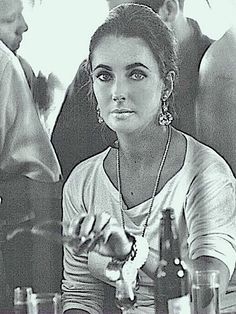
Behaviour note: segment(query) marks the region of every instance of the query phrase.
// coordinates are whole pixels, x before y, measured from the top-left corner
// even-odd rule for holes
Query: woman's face
[[[103,38],[94,51],[92,61],[92,67],[93,89],[102,117],[107,125],[116,132],[130,133],[135,131],[144,129],[155,121],[157,115],[160,111],[160,100],[164,84],[160,76],[158,65],[150,49],[142,39],[138,38],[133,38],[117,37],[112,35]]]

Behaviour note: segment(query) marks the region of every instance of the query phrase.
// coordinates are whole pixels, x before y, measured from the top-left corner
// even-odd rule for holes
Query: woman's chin
[[[135,129],[135,128],[131,126],[127,125],[127,123],[112,123],[114,124],[109,124],[108,127],[112,130],[117,133],[125,133],[123,134],[128,133],[126,134],[131,133],[136,130]]]

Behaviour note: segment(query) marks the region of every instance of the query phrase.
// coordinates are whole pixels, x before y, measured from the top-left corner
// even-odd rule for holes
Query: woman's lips
[[[121,114],[126,113],[131,113],[135,112],[129,109],[116,109],[111,112],[113,113]]]
[[[112,111],[112,113],[116,118],[123,119],[127,118],[135,113],[133,112],[135,111],[133,111],[129,109],[116,109]]]

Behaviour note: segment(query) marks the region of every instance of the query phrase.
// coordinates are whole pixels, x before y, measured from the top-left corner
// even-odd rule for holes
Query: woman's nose
[[[117,102],[121,102],[125,101],[126,97],[123,95],[113,95],[112,98],[113,101]]]
[[[116,102],[122,102],[126,100],[127,96],[127,86],[123,78],[118,79],[118,77],[114,83],[114,84],[112,92],[112,100]]]

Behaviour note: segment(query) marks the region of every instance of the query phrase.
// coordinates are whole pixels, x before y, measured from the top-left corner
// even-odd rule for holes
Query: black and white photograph
[[[236,0],[0,0],[0,314],[236,314],[236,37]]]

